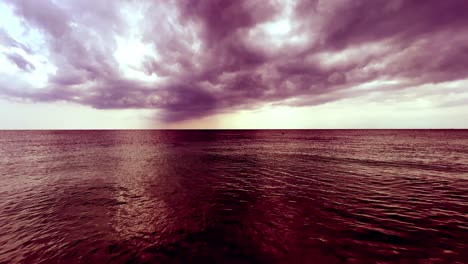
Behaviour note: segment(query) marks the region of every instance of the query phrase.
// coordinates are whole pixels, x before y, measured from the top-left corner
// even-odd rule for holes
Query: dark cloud
[[[181,0],[178,4],[181,20],[192,20],[200,24],[202,31],[202,36],[208,47],[214,46],[218,45],[220,41],[227,40],[240,31],[248,29],[260,23],[271,19],[279,7],[274,5],[273,1],[265,1],[261,3],[257,1],[225,1],[213,0],[199,1]]]
[[[465,30],[468,22],[468,17],[465,15],[468,8],[466,1],[462,0],[450,0],[446,1],[430,0],[378,0],[374,1],[350,1],[346,4],[341,6],[330,16],[327,25],[322,29],[325,36],[326,44],[332,47],[341,48],[347,45],[392,38],[397,42],[410,42],[423,37],[430,37],[434,34],[441,31],[446,30],[452,31],[458,29]]]
[[[217,0],[195,1],[183,0],[161,1],[64,1],[59,5],[57,1],[10,0],[10,4],[16,13],[32,28],[37,28],[46,35],[49,57],[57,68],[56,73],[50,76],[48,86],[42,89],[31,89],[8,95],[35,101],[70,101],[103,109],[145,108],[162,110],[162,118],[169,122],[210,115],[235,109],[249,109],[267,103],[303,106],[321,104],[368,93],[362,86],[368,82],[385,94],[415,86],[468,79],[468,2],[464,0],[391,0],[269,1],[227,1]],[[142,64],[134,70],[149,76],[158,76],[161,80],[149,82],[126,76],[114,54],[117,48],[116,37],[126,38],[135,31],[141,32],[140,41],[154,48],[154,53],[134,58]],[[139,4],[144,17],[139,25],[128,25],[128,20],[137,14],[124,14],[123,8]],[[15,52],[7,57],[20,68],[28,72],[35,67]],[[1,45],[28,50],[26,46],[14,40],[0,30]],[[281,19],[289,19],[288,29],[282,29],[280,24],[268,24]],[[394,80],[395,84],[378,86],[378,81]],[[128,48],[127,53],[136,52]]]

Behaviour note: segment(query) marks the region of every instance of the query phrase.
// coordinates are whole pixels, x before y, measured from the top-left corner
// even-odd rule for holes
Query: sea
[[[78,130],[74,131],[0,131],[0,263],[468,263],[468,130],[110,130],[92,131]]]

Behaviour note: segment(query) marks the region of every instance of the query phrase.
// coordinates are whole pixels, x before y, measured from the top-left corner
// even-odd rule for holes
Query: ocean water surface
[[[457,130],[210,130],[204,131],[0,131],[0,263],[468,263],[468,130]]]

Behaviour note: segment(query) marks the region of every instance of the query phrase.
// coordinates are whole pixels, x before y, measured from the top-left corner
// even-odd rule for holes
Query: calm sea
[[[297,130],[219,131],[0,131],[0,263],[279,263],[468,263],[468,130]]]

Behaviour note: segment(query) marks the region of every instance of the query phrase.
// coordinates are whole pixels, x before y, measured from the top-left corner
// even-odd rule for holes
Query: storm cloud
[[[47,77],[42,84],[31,82],[13,83],[12,78],[0,78],[0,94],[12,100],[42,102],[67,101],[102,109],[158,109],[164,121],[171,122],[195,118],[242,109],[251,109],[267,104],[298,106],[317,105],[352,97],[375,94],[374,99],[397,95],[400,90],[417,89],[419,95],[445,93],[443,84],[468,79],[468,2],[464,0],[368,0],[229,1],[215,0],[122,1],[70,0],[66,1],[6,0],[7,4],[24,26],[27,32],[35,32],[39,41],[15,38],[8,33],[8,24],[4,23],[0,35],[0,41],[6,58],[28,75],[48,66],[52,70],[41,73]],[[432,84],[440,84],[438,90],[420,88]],[[31,58],[40,58],[34,64]]]

